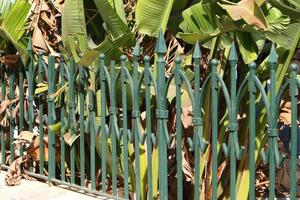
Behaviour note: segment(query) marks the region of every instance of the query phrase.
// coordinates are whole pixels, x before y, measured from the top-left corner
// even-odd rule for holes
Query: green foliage
[[[30,10],[30,5],[27,1],[23,0],[16,0],[12,5],[10,9],[7,1],[1,1],[2,5],[0,6],[4,6],[0,9],[0,12],[2,9],[2,16],[0,16],[0,36],[11,42],[17,50],[21,56],[22,59],[25,64],[27,61],[28,54],[27,53],[26,46],[22,41],[22,36],[24,35],[26,22],[28,18]]]
[[[94,2],[97,8],[99,13],[106,24],[108,33],[110,33],[111,34],[113,38],[117,38],[126,33],[130,32],[130,30],[127,25],[125,14],[122,1],[118,0],[94,0]]]
[[[172,8],[174,1],[175,0],[139,0],[137,1],[136,12],[136,18],[137,28],[140,33],[147,34],[147,35],[156,37],[158,34],[160,28],[162,28],[164,32],[166,30],[169,18]]]
[[[76,61],[78,61],[80,57],[79,53],[84,52],[87,47],[87,38],[86,25],[84,13],[83,1],[81,0],[66,0],[64,6],[64,8],[62,14],[62,37],[64,44],[65,48],[69,50]]]

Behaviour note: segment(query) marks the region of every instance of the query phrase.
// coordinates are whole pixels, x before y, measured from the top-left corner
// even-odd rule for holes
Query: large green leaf
[[[186,42],[191,44],[195,44],[196,41],[199,41],[201,43],[206,42],[216,36],[218,35],[216,34],[209,34],[193,33],[180,33],[178,34],[180,38]]]
[[[110,4],[115,11],[123,22],[126,24],[127,24],[127,21],[125,12],[124,7],[123,0],[108,0]]]
[[[106,63],[113,59],[117,60],[123,52],[121,48],[121,47],[128,46],[133,46],[134,42],[133,34],[131,33],[126,33],[128,34],[123,34],[114,40],[113,40],[108,37],[98,45],[93,44],[93,42],[89,41],[88,45],[91,49],[86,49],[82,56],[78,62],[79,63],[87,67],[88,66],[92,64],[99,56],[100,52],[101,53],[105,54],[105,59]]]
[[[85,19],[83,1],[81,0],[66,0],[64,4],[64,8],[62,12],[62,36],[63,42],[65,46],[72,54],[72,55],[77,62],[79,58],[79,57],[78,53],[84,52],[87,46],[87,36]]]
[[[219,27],[220,22],[217,18],[217,14],[216,4],[209,3],[201,4],[203,3],[199,3],[194,5],[183,11],[182,15],[184,19],[184,21],[180,24],[180,28],[185,32],[183,33],[179,33],[178,36],[186,42],[191,44],[195,44],[196,40],[202,43],[206,42],[215,37],[221,33],[221,31]]]
[[[268,26],[268,30],[277,34],[281,34],[281,31],[285,29],[286,27],[290,22],[290,18],[287,16],[282,14],[278,8],[273,7],[269,9],[265,9],[267,10],[263,12],[266,13],[266,18]]]
[[[288,25],[281,33],[281,34],[274,33],[270,32],[266,33],[266,37],[271,41],[282,46],[287,49],[289,49],[290,48],[292,44],[296,34],[300,31],[299,27],[300,25],[300,23],[295,23]]]
[[[289,6],[285,4],[281,1],[277,0],[271,0],[269,1],[272,5],[273,6],[279,9],[283,14],[287,15],[293,19],[299,21],[300,21],[300,11],[299,7],[294,8],[294,7]]]
[[[21,57],[23,62],[27,62],[27,52],[26,47],[22,42],[21,44],[20,40],[23,35],[25,31],[25,26],[30,10],[30,5],[27,1],[23,0],[16,0],[13,4],[10,10],[3,15],[0,19],[0,35],[11,42],[18,51]]]
[[[156,37],[158,34],[160,28],[162,28],[164,32],[166,29],[169,18],[172,8],[174,1],[175,0],[138,0],[137,2],[136,13],[136,22],[138,31],[141,33]]]
[[[216,8],[217,4],[208,3],[204,4],[200,3],[198,3],[183,11],[182,15],[185,21],[192,32],[199,32],[203,34],[204,35],[212,34],[214,35],[219,33],[220,31],[218,27],[218,22]]]
[[[97,8],[99,13],[106,24],[108,30],[107,31],[111,34],[113,38],[117,38],[123,34],[130,31],[128,27],[126,22],[124,10],[122,7],[123,6],[122,1],[118,0],[94,0],[94,2]]]
[[[257,59],[258,55],[258,48],[252,38],[251,33],[245,32],[237,32],[236,34],[237,40],[242,57],[245,64],[249,64],[251,62]]]
[[[11,1],[9,0],[0,0],[0,16],[4,16],[9,10],[11,3]]]

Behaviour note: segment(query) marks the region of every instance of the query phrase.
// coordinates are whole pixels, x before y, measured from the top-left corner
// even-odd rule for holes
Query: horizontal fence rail
[[[193,57],[194,76],[191,82],[182,67],[182,62],[179,57],[175,59],[175,67],[170,76],[165,75],[165,64],[164,56],[167,50],[162,32],[159,34],[156,47],[155,74],[150,66],[150,57],[146,55],[140,64],[140,48],[138,43],[133,52],[133,62],[129,63],[125,55],[121,55],[119,65],[114,61],[106,63],[104,54],[99,55],[99,65],[93,70],[75,63],[74,58],[67,61],[62,59],[58,65],[54,56],[49,56],[46,64],[41,53],[37,55],[38,60],[36,64],[30,42],[29,47],[29,62],[27,66],[14,67],[2,65],[0,69],[1,101],[1,166],[5,168],[18,157],[24,155],[27,150],[23,145],[16,151],[15,140],[17,140],[16,131],[20,136],[23,131],[37,132],[36,136],[39,140],[37,161],[39,166],[36,170],[32,164],[27,174],[51,182],[63,184],[92,193],[128,199],[170,199],[169,175],[171,171],[168,165],[170,146],[176,144],[176,192],[176,199],[185,199],[183,164],[183,144],[186,143],[194,158],[193,175],[193,199],[207,199],[201,195],[204,188],[202,162],[206,162],[203,154],[210,152],[213,165],[207,167],[211,178],[210,191],[211,199],[226,198],[218,196],[220,157],[228,157],[230,187],[228,194],[230,199],[242,199],[237,196],[237,177],[239,160],[246,159],[250,176],[248,182],[249,188],[243,199],[255,199],[256,152],[260,149],[255,145],[257,125],[258,98],[260,98],[267,115],[266,133],[268,146],[259,153],[264,164],[268,165],[269,173],[269,199],[275,199],[275,184],[276,168],[280,168],[285,156],[279,149],[278,138],[278,119],[280,102],[284,92],[288,90],[291,103],[290,154],[290,199],[296,199],[297,191],[297,131],[299,127],[297,120],[297,105],[300,82],[297,76],[298,65],[290,65],[290,74],[286,83],[277,92],[276,77],[277,56],[274,44],[269,57],[270,85],[267,91],[256,73],[256,63],[249,63],[249,73],[238,86],[237,76],[238,58],[236,49],[233,43],[229,56],[230,80],[228,85],[219,72],[220,62],[214,58],[210,62],[210,71],[205,80],[201,79],[201,53],[199,43],[195,45]],[[187,92],[192,109],[193,134],[184,139],[182,120],[182,93],[184,87]],[[219,106],[221,100],[226,107],[228,122],[226,126],[228,138],[220,140],[219,131],[220,127]],[[246,143],[239,138],[246,130],[239,130],[239,116],[241,107],[248,109],[247,121],[249,134]],[[168,97],[170,92],[175,92],[175,134],[171,133],[168,127],[170,116]],[[210,124],[203,124],[204,118],[209,114],[202,112],[205,105],[210,107]],[[209,127],[210,137],[204,137],[204,126]],[[205,103],[205,97],[211,95],[210,101]],[[18,97],[14,91],[18,87]],[[18,116],[14,114],[17,106]],[[142,113],[146,114],[142,122]],[[5,101],[9,107],[4,108]],[[8,153],[10,161],[6,162]],[[2,121],[6,116],[8,121]]]

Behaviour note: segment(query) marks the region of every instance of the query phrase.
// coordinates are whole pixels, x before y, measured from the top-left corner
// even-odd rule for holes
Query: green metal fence
[[[140,57],[139,43],[133,51],[133,67],[130,72],[126,55],[120,57],[120,68],[112,61],[106,66],[105,55],[101,54],[99,58],[99,68],[95,73],[95,85],[87,81],[87,69],[70,59],[68,66],[62,59],[59,65],[55,65],[55,57],[49,55],[47,65],[43,60],[42,54],[38,54],[37,66],[35,66],[33,52],[29,43],[30,62],[27,67],[10,67],[1,65],[1,101],[10,100],[9,109],[9,128],[0,125],[1,141],[2,168],[7,169],[5,158],[9,149],[11,162],[15,159],[14,152],[14,131],[17,127],[19,133],[24,130],[32,131],[38,124],[40,142],[39,149],[39,171],[35,172],[31,168],[28,174],[51,182],[63,184],[93,193],[110,196],[106,194],[111,190],[111,195],[128,199],[133,192],[135,199],[145,198],[150,199],[156,198],[158,189],[158,199],[168,199],[168,147],[175,140],[177,144],[176,153],[177,199],[184,199],[182,163],[182,153],[181,89],[185,84],[193,109],[193,135],[187,141],[194,156],[194,199],[200,199],[201,181],[200,171],[201,155],[206,151],[211,151],[213,164],[211,170],[212,186],[212,199],[217,199],[219,145],[223,150],[222,155],[227,156],[230,164],[230,199],[237,199],[236,192],[237,161],[248,153],[249,187],[249,199],[255,199],[256,149],[255,143],[256,129],[257,95],[261,96],[268,120],[265,133],[268,137],[268,148],[260,153],[262,161],[269,166],[269,199],[275,199],[275,169],[280,166],[284,158],[278,148],[278,123],[279,103],[285,90],[289,90],[292,114],[290,145],[291,156],[290,181],[290,199],[296,199],[297,187],[297,100],[300,83],[297,77],[297,67],[294,63],[290,67],[290,77],[277,93],[275,73],[276,73],[277,57],[274,45],[269,57],[270,75],[270,87],[268,93],[256,74],[256,63],[249,64],[249,72],[243,82],[237,88],[237,54],[234,44],[229,55],[230,73],[230,83],[228,87],[218,72],[219,61],[215,59],[210,60],[210,72],[205,80],[201,81],[200,63],[201,55],[199,44],[196,44],[193,56],[194,64],[194,83],[190,82],[182,68],[180,58],[176,58],[174,70],[169,77],[165,77],[165,62],[164,58],[167,48],[162,34],[160,34],[156,45],[156,75],[151,70],[149,56],[144,56],[142,72],[138,72]],[[218,103],[221,92],[227,106],[229,123],[228,127],[229,140],[221,145],[218,141]],[[243,94],[248,92],[246,107],[249,111],[249,135],[247,148],[240,145],[239,136],[244,133],[239,130],[238,114]],[[176,137],[171,136],[167,128],[168,114],[167,97],[172,80],[176,83]],[[211,92],[211,136],[210,141],[203,140],[203,118],[205,114],[201,111],[204,104],[205,94]],[[154,183],[152,171],[154,149],[158,150],[158,183]],[[12,114],[15,107],[15,87],[19,84],[19,118],[15,118]],[[141,130],[140,107],[142,103],[145,108],[146,113],[145,130]],[[35,95],[36,89],[46,82],[48,90]],[[65,134],[76,137],[70,147],[64,139]],[[60,121],[60,133],[56,133],[52,128],[45,128]],[[147,173],[141,175],[141,162],[147,162]],[[146,149],[146,160],[140,160],[140,154]],[[99,99],[96,94],[92,87],[99,88],[101,92]],[[97,141],[100,145],[100,160],[96,151]],[[141,188],[141,181],[147,182],[147,190]],[[26,76],[28,92],[23,90]],[[90,179],[90,188],[86,186],[85,179]],[[48,157],[44,156],[45,147],[48,147]],[[34,113],[34,106],[38,107],[38,113]],[[44,137],[48,137],[48,143],[44,143]],[[97,183],[101,183],[101,188],[96,188]],[[102,176],[96,175],[99,169]],[[121,187],[123,194],[118,193]],[[5,91],[8,83],[9,91]],[[37,115],[40,123],[36,123]],[[86,145],[86,135],[89,139]],[[44,104],[46,99],[47,109]],[[111,184],[106,183],[111,179]],[[122,156],[118,153],[122,150]],[[147,191],[146,195],[141,192]],[[69,88],[64,90],[58,88]]]

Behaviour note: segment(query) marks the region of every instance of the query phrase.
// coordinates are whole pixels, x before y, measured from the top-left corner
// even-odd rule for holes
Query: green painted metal
[[[109,114],[110,118],[109,125],[109,135],[111,139],[112,149],[112,167],[111,171],[112,177],[112,193],[113,195],[117,195],[117,154],[116,150],[117,146],[117,130],[118,132],[116,125],[117,121],[116,117],[117,113],[116,102],[116,89],[115,85],[116,85],[115,68],[115,62],[113,59],[110,63],[110,93],[109,91],[110,97],[110,103]]]
[[[44,93],[40,93],[38,96],[39,112],[39,132],[40,144],[39,148],[40,158],[40,163],[39,167],[40,174],[44,174],[44,159],[45,161],[44,154],[44,149],[45,151],[44,144],[44,107],[43,103],[44,99]],[[42,53],[40,52],[39,51],[38,58],[38,82],[41,83],[43,82],[43,76],[44,74]]]
[[[79,102],[80,108],[79,112],[80,114],[80,145],[80,173],[81,175],[80,180],[80,184],[83,188],[84,187],[85,175],[84,177],[85,171],[85,128],[84,119],[85,99],[85,83],[86,79],[83,66],[79,65]],[[91,138],[90,142],[91,148],[91,156],[95,148],[94,145],[94,141],[92,137],[92,130],[91,132]],[[95,171],[94,166],[94,162],[93,164],[91,163],[91,176],[93,177],[92,174]],[[92,189],[96,188],[95,187],[95,180],[93,179],[92,182]],[[93,157],[95,156],[91,157],[91,161],[92,163],[94,161]],[[89,100],[91,101],[92,96],[89,96]],[[92,147],[93,145],[93,149],[92,151]],[[93,167],[93,172],[92,170]]]
[[[293,200],[297,199],[296,198],[297,190],[297,133],[298,135],[297,126],[297,101],[299,93],[299,87],[300,85],[297,85],[297,74],[298,66],[295,64],[291,64],[290,67],[290,71],[289,93],[291,100],[291,129],[290,138],[291,136],[290,143],[291,152],[290,157],[291,157],[290,172],[290,198]]]
[[[129,190],[128,185],[129,187],[128,178],[128,136],[127,131],[128,133],[127,122],[128,124],[127,120],[128,116],[127,115],[128,110],[127,107],[127,79],[125,70],[126,66],[126,59],[127,59],[125,55],[123,55],[120,57],[121,67],[121,77],[122,87],[121,85],[122,93],[122,116],[123,120],[122,126],[123,144],[124,170],[124,196],[125,198],[129,198]],[[138,192],[136,198],[138,199],[139,197]],[[138,173],[139,173],[138,169],[137,172]],[[135,177],[139,177],[138,175]]]
[[[105,57],[102,53],[99,57],[99,75],[101,82],[100,81],[101,95],[101,148],[101,163],[102,179],[101,177],[102,183],[102,192],[105,193],[106,191],[106,148],[107,146],[106,141],[107,137],[106,130],[106,76],[104,66]]]
[[[218,60],[214,59],[211,62],[211,91],[212,97],[214,97],[211,102],[212,116],[212,165],[213,163],[212,170],[212,199],[215,200],[217,199],[217,172],[218,158],[217,147],[218,127],[218,98],[216,98],[218,95],[218,88],[219,90],[217,79],[217,70]]]
[[[256,111],[255,97],[257,92],[254,79],[254,76],[256,76],[256,64],[253,62],[248,65],[250,72],[248,76],[248,81],[249,101],[249,152],[249,170],[250,174],[249,187],[249,200],[254,200],[255,198],[255,173],[256,175],[255,167],[256,169],[255,162],[255,141],[256,125],[255,121],[256,117],[255,115]]]
[[[150,57],[145,55],[144,60],[144,68],[145,68],[143,72],[144,74],[145,94],[146,114],[146,136],[147,156],[147,162],[148,168],[147,172],[148,184],[148,195],[149,199],[153,199],[153,188],[152,169],[152,158],[153,146],[155,142],[153,138],[155,137],[152,132],[152,124],[151,120],[153,115],[152,116],[151,109],[151,98],[150,93],[151,81],[149,68],[150,62]]]
[[[15,120],[13,115],[12,114],[15,106],[14,103],[11,103],[9,106],[9,112],[11,113],[9,117],[9,127],[10,132],[9,132],[10,150],[11,154],[10,155],[10,161],[13,162],[15,157],[14,144],[13,145],[14,138]],[[14,85],[15,77],[15,69],[11,67],[7,66],[8,70],[9,78],[9,91],[8,98],[11,102],[12,101],[15,99],[15,89]]]
[[[275,109],[274,105],[276,92],[276,71],[277,55],[273,45],[271,50],[269,62],[270,62],[270,106],[271,116],[269,124],[269,146],[268,150],[269,164],[269,176],[270,180],[269,191],[269,197],[271,200],[275,199],[275,159],[274,142],[277,141],[278,134],[276,128],[277,127],[276,120],[274,124],[275,117],[275,113],[273,112]]]
[[[238,135],[237,110],[237,82],[236,84],[237,78],[237,63],[238,59],[236,49],[234,43],[233,43],[231,47],[231,50],[229,55],[230,73],[230,105],[226,105],[230,108],[229,111],[229,123],[228,127],[229,131],[229,147],[225,144],[223,144],[223,148],[225,153],[225,155],[230,155],[230,195],[231,199],[236,199],[236,160],[241,158],[242,153],[243,154],[245,147],[242,147],[240,150],[238,139]],[[224,94],[226,97],[227,95],[225,95],[226,92]]]
[[[29,127],[29,131],[33,132],[34,120],[33,100],[34,96],[33,97],[34,93],[34,60],[32,46],[32,40],[30,37],[27,48],[29,55],[28,74],[27,80],[28,86],[28,94],[27,98],[28,104],[28,111]]]
[[[141,196],[141,192],[140,183],[141,179],[140,172],[140,143],[144,144],[145,138],[146,137],[142,138],[140,131],[140,113],[139,109],[140,95],[139,97],[138,70],[139,65],[138,61],[140,54],[140,47],[139,42],[137,42],[133,53],[134,58],[133,61],[133,73],[132,77],[133,89],[133,108],[132,112],[133,126],[133,130],[134,144],[135,150],[134,148],[135,153],[135,157],[136,181],[136,186],[135,184],[136,190],[136,199],[139,200]]]
[[[178,56],[175,61],[176,63],[175,73],[176,93],[176,124],[177,132],[176,136],[177,144],[176,153],[177,167],[176,165],[177,171],[177,198],[178,200],[182,200],[183,198],[183,191],[182,184],[183,186],[182,169],[182,134],[181,115],[181,90],[182,80],[179,72],[181,63],[181,60]],[[199,183],[198,186],[195,192],[196,194],[199,187]],[[196,162],[200,160],[195,159]]]
[[[69,122],[70,134],[72,135],[77,134],[76,125],[75,108],[76,110],[75,97],[75,60],[73,59],[70,60],[69,77]],[[70,147],[70,156],[71,184],[75,184],[75,144],[73,143]]]
[[[19,109],[19,114],[20,112],[18,128],[19,130],[19,135],[24,129],[24,90],[23,86],[24,78],[24,67],[22,63],[20,61],[19,66],[19,102],[20,100]],[[23,144],[21,144],[20,149],[20,156],[23,156]]]
[[[210,60],[210,72],[204,81],[201,77],[201,64],[202,56],[200,46],[196,41],[193,55],[194,78],[191,82],[183,69],[180,56],[174,59],[174,71],[167,77],[165,71],[166,62],[164,58],[167,48],[162,31],[159,32],[156,47],[155,77],[150,66],[151,59],[148,55],[142,58],[138,41],[133,51],[133,57],[122,55],[118,62],[113,61],[106,67],[104,54],[99,55],[99,69],[94,80],[96,83],[95,92],[87,74],[95,73],[94,68],[86,68],[78,64],[71,58],[68,65],[63,58],[58,66],[59,72],[56,76],[55,56],[48,56],[48,66],[44,63],[42,53],[38,53],[37,68],[37,84],[47,80],[49,90],[38,94],[36,103],[38,108],[40,145],[39,174],[27,173],[55,183],[63,184],[92,193],[102,194],[107,193],[127,199],[134,195],[134,199],[156,199],[169,199],[169,173],[173,173],[168,166],[168,153],[170,144],[176,144],[176,170],[177,200],[186,199],[185,193],[182,154],[183,148],[181,144],[187,143],[194,156],[194,184],[193,199],[200,199],[203,189],[200,167],[205,160],[200,157],[206,151],[208,144],[203,137],[203,125],[202,118],[206,115],[202,111],[207,91],[211,92],[212,98],[210,103],[211,123],[210,153],[212,157],[212,165],[208,168],[211,181],[213,200],[220,198],[217,193],[219,182],[218,171],[220,155],[218,148],[222,147],[225,156],[228,157],[230,185],[229,195],[230,199],[238,199],[236,192],[237,182],[237,162],[246,153],[248,154],[249,180],[249,200],[255,200],[255,176],[256,172],[255,153],[258,149],[255,145],[256,131],[256,114],[258,107],[257,99],[259,95],[266,110],[268,121],[267,130],[268,144],[267,151],[261,151],[262,162],[269,165],[269,199],[275,199],[275,168],[279,168],[284,158],[278,148],[278,122],[279,105],[285,91],[289,88],[292,114],[290,146],[291,153],[290,188],[291,199],[296,199],[297,190],[297,104],[300,81],[297,76],[297,66],[292,64],[290,68],[290,77],[280,90],[276,91],[276,74],[277,56],[274,44],[269,55],[270,73],[270,87],[266,90],[256,73],[256,62],[248,64],[249,72],[240,85],[237,80],[238,54],[233,43],[228,58],[230,79],[228,86],[219,73],[219,62],[215,59]],[[9,100],[15,99],[16,72],[19,76],[20,102],[24,102],[24,69],[10,67],[2,65],[0,69],[1,103],[7,96]],[[0,124],[2,158],[8,149],[12,153],[10,159],[14,160],[14,129],[18,126],[20,131],[25,130],[24,104],[20,104],[20,118],[18,122],[10,114],[9,123],[9,146],[5,145],[5,128]],[[35,124],[33,108],[34,90],[36,86],[34,75],[34,58],[30,39],[28,47],[29,54],[28,73],[28,130],[32,131]],[[185,141],[182,126],[182,94],[183,86],[187,91],[193,111],[193,134]],[[169,119],[167,96],[174,82],[176,89],[175,105],[176,111],[176,134],[174,138],[168,132],[167,123]],[[241,132],[238,126],[239,108],[243,106],[249,107],[248,122],[249,126],[248,151],[239,142]],[[218,106],[221,100],[221,95],[228,112],[228,138],[220,147]],[[67,133],[76,137],[70,146],[70,156],[66,155],[67,144],[63,136]],[[44,133],[44,127],[61,122],[61,133],[56,135],[50,128]],[[158,151],[158,177],[154,177],[154,153]],[[56,175],[56,162],[58,158],[56,151],[60,151],[60,181]],[[45,145],[43,137],[48,133],[48,164],[44,156]],[[141,128],[141,111],[145,111],[144,133]],[[44,106],[47,94],[47,120],[44,120]],[[141,163],[146,154],[147,168],[144,172]],[[96,102],[96,92],[100,89],[101,103]],[[12,112],[15,105],[10,103],[8,110]],[[246,105],[240,105],[243,98],[247,98]],[[97,164],[96,148],[101,159]],[[46,164],[48,165],[48,177],[44,172]],[[90,180],[89,190],[86,187],[86,179]],[[55,119],[57,110],[60,114],[60,119]],[[60,148],[55,144],[60,138]],[[96,187],[101,183],[101,193]],[[4,168],[5,160],[1,159],[1,163]],[[6,81],[10,91],[6,92]],[[154,115],[157,121],[153,123]]]
[[[95,135],[97,131],[97,128],[95,124],[95,115],[94,102],[95,96],[93,91],[91,90],[89,90],[89,103],[88,107],[89,113],[89,121],[90,139],[90,164],[91,182],[91,189],[94,190],[95,190],[96,186],[96,182],[95,171],[96,171],[95,166]]]
[[[194,114],[193,119],[194,131],[193,136],[194,140],[192,142],[192,139],[188,138],[189,145],[192,150],[194,150],[195,164],[194,171],[195,169],[195,177],[194,192],[194,199],[199,199],[200,197],[199,188],[200,190],[200,153],[204,153],[206,151],[207,143],[203,141],[203,127],[201,111],[201,96],[203,90],[204,89],[200,87],[200,61],[202,57],[202,55],[199,43],[197,40],[195,47],[193,55],[194,61],[195,75],[194,96],[194,108],[193,106]],[[180,120],[177,123],[181,124]],[[196,105],[198,104],[197,101],[200,105]]]
[[[67,125],[65,118],[65,108],[66,110],[65,101],[65,93],[64,91],[61,95],[60,102],[60,110],[61,128],[62,126],[61,135],[61,144],[60,163],[60,167],[61,171],[60,172],[61,180],[64,181],[65,181],[65,169],[66,151],[66,146],[64,138],[64,134],[66,133]],[[60,68],[60,78],[59,80],[62,87],[65,83],[66,76],[64,60],[62,57],[62,59],[59,66]]]
[[[164,95],[166,86],[165,85],[165,64],[164,55],[167,51],[163,32],[160,30],[157,42],[155,51],[156,51],[158,57],[156,65],[157,65],[157,76],[156,74],[157,82],[157,105],[156,115],[157,121],[157,130],[159,158],[160,163],[159,166],[159,197],[162,199],[168,199],[168,183],[167,150],[167,138],[165,137],[166,133],[164,127],[165,123],[168,118],[168,112],[166,109],[166,100]]]
[[[6,69],[5,70],[5,65],[1,63],[0,74],[1,93],[1,102],[3,102],[5,100],[6,96],[6,83],[4,78]],[[5,139],[5,131],[3,125],[0,125],[1,143],[1,166],[4,165],[5,165],[6,150]]]
[[[54,84],[55,76],[54,78],[55,72],[55,57],[53,56],[49,56],[48,59],[48,95],[47,99],[48,105],[48,117],[47,122],[49,125],[54,124],[54,122],[56,118],[55,113],[55,109],[54,100],[50,95],[54,93],[55,88],[55,82]],[[48,131],[48,168],[49,178],[54,178],[55,176],[55,166],[56,158],[55,153],[56,155],[55,149],[56,143],[55,138],[55,134],[50,128]]]

